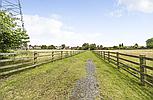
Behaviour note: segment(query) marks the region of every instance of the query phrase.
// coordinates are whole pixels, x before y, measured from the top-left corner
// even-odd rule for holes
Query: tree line
[[[117,46],[109,47],[105,47],[102,45],[98,45],[94,43],[91,44],[87,43],[83,43],[82,46],[78,46],[74,47],[67,46],[64,44],[63,44],[60,46],[48,45],[50,46],[44,45],[33,45],[35,46],[29,45],[30,50],[31,49],[66,49],[71,50],[69,49],[74,50],[116,50],[121,49],[125,50],[140,49],[153,49],[153,38],[150,39],[149,38],[146,42],[146,46],[147,44],[146,48],[145,46],[140,46],[136,43],[132,46],[126,46],[122,43]]]

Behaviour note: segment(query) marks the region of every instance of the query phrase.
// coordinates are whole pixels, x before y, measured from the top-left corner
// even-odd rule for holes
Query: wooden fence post
[[[68,57],[70,57],[70,51],[68,51]]]
[[[13,64],[15,62],[15,58],[16,54],[13,54]],[[1,58],[0,57],[0,59],[1,59]]]
[[[72,51],[70,51],[70,56],[72,56]]]
[[[74,55],[74,51],[72,51],[72,57]]]
[[[102,58],[102,51],[98,51],[100,52],[100,58]]]
[[[98,51],[98,54],[101,59],[101,51]]]
[[[120,69],[119,62],[119,54],[120,53],[116,52],[117,61],[117,65],[118,69]]]
[[[54,60],[54,51],[52,51],[52,63]]]
[[[110,52],[108,50],[108,62],[110,62]]]
[[[140,80],[142,85],[145,85],[145,74],[144,76],[145,72],[145,66],[146,64],[145,55],[140,55],[140,73],[141,71],[140,76]]]
[[[101,50],[101,59],[103,56],[103,52]]]
[[[61,51],[61,59],[63,59],[63,51]]]
[[[66,51],[66,57],[70,56],[69,55],[68,51]]]
[[[36,64],[37,62],[37,52],[34,52],[34,60],[33,64]]]
[[[63,58],[67,57],[66,56],[66,51],[63,51],[62,59]]]
[[[105,51],[103,52],[104,56],[104,61],[105,59]]]

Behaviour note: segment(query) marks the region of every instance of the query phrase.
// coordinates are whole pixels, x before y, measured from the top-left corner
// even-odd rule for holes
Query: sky
[[[84,43],[88,42],[89,43],[94,43],[105,46],[110,46],[119,45],[120,43],[124,43],[124,45],[133,45],[137,43],[145,46],[145,41],[153,36],[153,0],[21,0],[22,4],[22,8],[24,15],[24,21],[26,30],[30,37],[30,44],[35,45],[40,45],[44,44],[49,45],[53,44],[54,45],[58,45],[65,44],[71,46],[75,46],[79,45],[80,46]]]

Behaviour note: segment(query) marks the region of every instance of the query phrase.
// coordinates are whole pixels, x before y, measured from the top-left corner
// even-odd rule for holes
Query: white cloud
[[[74,33],[66,30],[63,30],[64,25],[62,21],[58,20],[58,19],[51,16],[50,18],[42,17],[41,17],[37,15],[24,15],[25,27],[27,31],[27,32],[29,35],[31,40],[31,44],[43,44],[47,43],[48,45],[52,41],[56,39],[59,39],[59,42],[61,38],[65,39],[69,36],[73,34]]]
[[[111,12],[110,13],[111,16],[119,18],[119,17],[123,16],[123,10],[122,9],[119,9],[115,10]]]
[[[27,28],[27,32],[28,30],[31,35],[31,33],[34,34],[42,34],[46,33],[44,34],[49,33],[58,33],[61,29],[63,25],[63,23],[58,20],[50,18],[41,17],[37,15],[25,15],[24,17],[25,23],[25,27]]]
[[[54,45],[59,45],[63,44],[63,43],[67,45],[74,46],[81,45],[86,42],[91,43],[101,44],[105,46],[110,46],[117,45],[120,43],[126,43],[127,45],[131,45],[137,42],[139,44],[140,43],[144,45],[147,38],[151,37],[152,34],[144,34],[146,33],[145,30],[135,31],[132,30],[130,31],[126,34],[121,34],[124,33],[124,27],[119,27],[119,30],[114,29],[108,30],[110,29],[106,30],[105,29],[98,33],[94,32],[96,33],[84,32],[79,32],[81,33],[76,32],[72,25],[70,26],[66,25],[59,17],[58,19],[51,16],[49,17],[42,17],[38,15],[24,15],[25,27],[30,37],[30,44],[35,45],[40,45],[44,44],[49,45],[53,44]],[[129,38],[132,38],[130,42],[128,36],[133,36]],[[138,42],[136,41],[142,40],[144,42]],[[139,33],[140,38],[136,38],[138,35]],[[117,36],[119,35],[120,37]]]
[[[89,42],[92,43],[96,42],[95,39],[95,38],[99,37],[100,33],[92,34],[94,33],[77,33],[72,30],[74,30],[73,26],[68,26],[59,19],[59,17],[41,17],[37,15],[24,15],[25,27],[30,37],[30,44],[35,45],[35,44],[39,45],[44,44],[51,45],[49,44],[60,45],[64,43],[68,45],[80,45],[85,42]]]
[[[136,11],[146,13],[153,13],[153,0],[117,0],[118,2],[118,6],[120,6],[124,7],[129,11]]]

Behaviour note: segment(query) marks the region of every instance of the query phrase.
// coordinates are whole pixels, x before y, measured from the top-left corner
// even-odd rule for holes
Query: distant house
[[[42,47],[38,45],[35,45],[34,44],[33,49],[40,50],[41,48]]]

